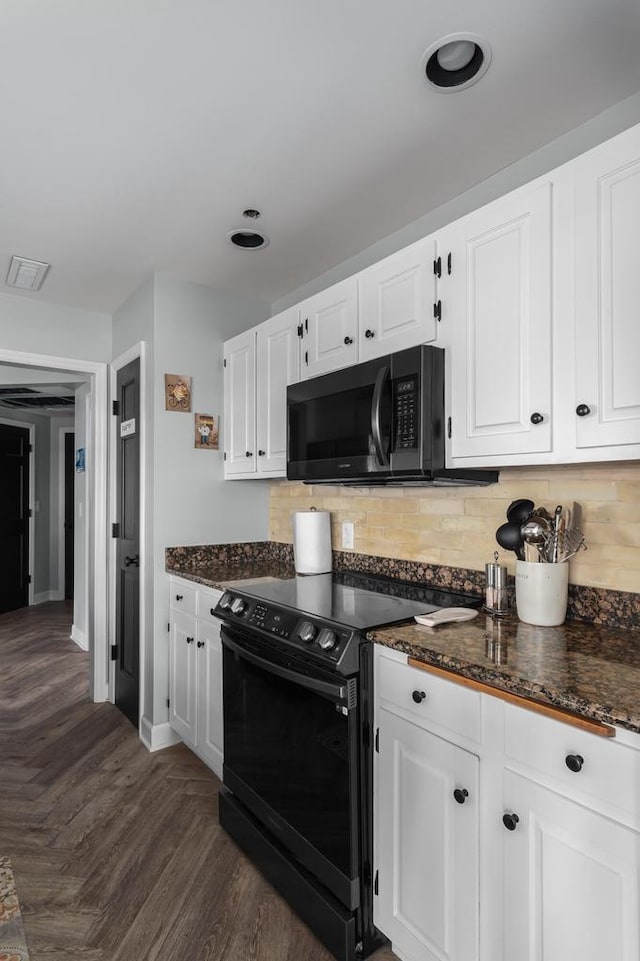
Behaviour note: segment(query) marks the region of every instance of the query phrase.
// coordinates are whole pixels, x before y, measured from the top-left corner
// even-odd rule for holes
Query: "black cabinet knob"
[[[566,765],[572,772],[576,773],[580,772],[584,764],[584,760],[582,756],[575,754],[571,754],[566,756],[565,761]]]
[[[197,648],[201,648],[204,647],[205,643],[204,641],[198,641],[197,644]]]
[[[412,698],[415,703],[420,704],[426,697],[426,693],[423,691],[414,690],[412,693]]]
[[[462,789],[456,788],[453,793],[453,796],[457,803],[464,804],[469,794],[468,789]]]
[[[183,599],[183,595],[177,593],[175,597],[176,601],[182,601]]]
[[[215,614],[215,610],[214,608],[210,608],[210,614],[213,615]]]
[[[372,329],[367,329],[365,332],[365,336],[367,339],[371,339],[375,337],[375,333]]]
[[[348,346],[349,345],[353,344],[353,338],[349,337],[350,336],[345,336],[344,340],[344,344]]]
[[[516,827],[519,822],[519,818],[517,814],[513,813],[505,813],[502,818],[505,828],[510,831],[514,831]]]
[[[538,412],[534,412],[530,418],[531,424],[538,425],[543,422],[544,418],[543,415]]]
[[[194,639],[194,637],[186,637],[186,643],[189,644],[193,643]]]
[[[263,450],[258,450],[258,456],[263,457],[261,456],[265,456],[265,451]]]
[[[253,456],[253,452],[248,450],[245,452],[245,456],[248,458],[252,457]]]
[[[585,404],[581,404],[576,407],[576,412],[577,416],[583,417],[588,415],[592,412],[589,406]]]

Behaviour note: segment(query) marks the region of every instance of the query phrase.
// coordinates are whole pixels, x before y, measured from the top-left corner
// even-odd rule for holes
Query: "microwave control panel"
[[[419,413],[418,402],[418,382],[417,377],[413,377],[400,379],[394,383],[395,441],[394,446],[395,450],[418,448]]]

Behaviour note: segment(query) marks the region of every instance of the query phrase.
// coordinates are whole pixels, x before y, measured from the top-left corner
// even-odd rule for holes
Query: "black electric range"
[[[449,606],[480,606],[481,598],[358,574],[337,574],[268,578],[229,583],[214,612],[222,620],[224,743],[223,787],[220,794],[220,823],[339,961],[356,961],[374,951],[383,940],[373,925],[373,647],[366,639],[366,631]]]

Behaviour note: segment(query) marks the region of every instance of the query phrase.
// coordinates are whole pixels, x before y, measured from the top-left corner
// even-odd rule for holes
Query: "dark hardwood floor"
[[[11,857],[32,961],[260,961],[333,961],[330,955],[217,825],[217,778],[183,745],[149,755],[126,718],[111,704],[92,704],[88,698],[88,658],[69,638],[71,610],[67,603],[51,603],[0,616],[0,855]],[[391,961],[395,957],[386,947],[371,957],[377,961]]]

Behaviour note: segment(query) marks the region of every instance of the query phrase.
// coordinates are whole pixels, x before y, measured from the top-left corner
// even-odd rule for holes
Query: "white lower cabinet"
[[[196,591],[196,616],[176,608],[175,598],[182,598],[186,589],[193,591],[193,585],[178,578],[171,578],[169,633],[169,724],[181,738],[218,776],[222,777],[223,751],[222,679],[222,651],[219,622],[211,614],[222,592],[204,588]]]
[[[640,737],[617,728],[615,738],[605,738],[468,688],[408,665],[404,655],[376,646],[376,719],[378,752],[374,753],[374,871],[378,874],[373,919],[402,961],[634,961],[640,958]],[[464,698],[475,698],[482,721],[478,731],[473,722],[475,703]],[[459,705],[455,713],[447,705],[446,688]]]
[[[605,814],[588,808],[533,781],[507,770],[504,779],[505,816],[508,827],[503,833],[504,907],[504,959],[522,961],[635,961],[640,957],[638,934],[639,908],[640,839],[637,832],[613,820]]]
[[[478,758],[382,708],[379,713],[379,747],[377,817],[384,830],[380,832],[377,863],[378,877],[375,923],[391,939],[395,952],[408,959],[438,961],[473,961],[478,955]]]

